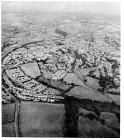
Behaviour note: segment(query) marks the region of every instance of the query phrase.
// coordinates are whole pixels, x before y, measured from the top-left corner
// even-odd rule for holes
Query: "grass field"
[[[33,78],[35,78],[40,75],[40,71],[38,67],[37,63],[27,63],[29,64],[25,64],[21,66],[21,67],[25,74]]]
[[[10,123],[2,125],[2,137],[15,137],[14,126],[14,122],[13,122],[11,123]]]
[[[14,122],[14,114],[15,108],[15,104],[5,104],[3,105],[2,106],[2,124],[6,124],[12,122]]]
[[[109,128],[104,125],[103,125],[99,122],[95,120],[94,121],[90,120],[87,118],[80,117],[79,120],[79,124],[78,122],[79,128],[79,134],[80,132],[79,136],[81,137],[88,138],[114,138],[119,137],[119,133],[118,135],[117,133],[113,131]]]
[[[22,136],[27,137],[62,137],[63,134],[62,133],[65,117],[65,113],[64,106],[63,104],[50,104],[46,103],[30,102],[23,102],[21,103],[20,114],[20,124],[21,132]]]

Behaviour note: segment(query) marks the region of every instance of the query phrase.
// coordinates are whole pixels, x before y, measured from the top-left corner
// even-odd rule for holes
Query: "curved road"
[[[23,44],[20,46],[16,46],[18,47],[13,48],[6,52],[2,55],[2,62],[6,56],[7,58],[7,55],[16,50],[20,48],[26,47],[25,46],[30,44],[39,42],[43,42],[43,40],[38,40],[40,41],[34,41]]]

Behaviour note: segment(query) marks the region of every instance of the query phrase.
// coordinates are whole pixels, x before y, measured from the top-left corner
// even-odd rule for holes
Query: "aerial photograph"
[[[120,2],[106,2],[62,1],[43,1],[2,1],[1,4],[1,81],[2,131],[2,137],[48,137],[52,138],[56,137],[63,138],[120,138],[120,47]]]

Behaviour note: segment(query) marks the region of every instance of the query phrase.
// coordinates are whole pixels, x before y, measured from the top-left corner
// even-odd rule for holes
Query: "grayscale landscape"
[[[1,38],[2,42],[1,51],[2,83],[2,137],[68,137],[91,138],[120,138],[120,12],[119,3],[73,2],[24,2],[9,2],[5,1],[1,3],[2,7],[1,26],[2,31]]]

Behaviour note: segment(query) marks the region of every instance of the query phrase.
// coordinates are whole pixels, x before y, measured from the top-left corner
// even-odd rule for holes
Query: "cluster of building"
[[[59,102],[63,100],[63,97],[61,96],[61,92],[57,90],[50,88],[40,83],[39,83],[33,79],[27,76],[21,71],[19,67],[18,68],[10,69],[11,70],[6,70],[6,75],[11,79],[7,79],[5,80],[8,85],[8,86],[14,95],[15,96],[20,99],[23,100],[42,101],[47,102]],[[9,97],[7,93],[3,91],[4,94],[2,94],[3,102],[5,103],[9,103],[10,101],[10,95]],[[21,77],[25,77],[25,80],[22,80]],[[19,86],[17,85],[21,85],[21,87]]]
[[[8,70],[6,70],[7,75],[12,79],[19,82],[20,83],[27,82],[25,81],[29,81],[32,79],[30,77],[25,75],[18,66],[17,68],[13,68]]]
[[[12,96],[4,89],[6,88],[2,88],[2,102],[5,103],[11,103],[12,99]]]
[[[16,97],[20,98],[22,100],[28,100],[37,101],[52,102],[62,101],[63,99],[64,98],[60,95],[59,91],[55,91],[57,90],[47,88],[44,90],[45,89],[41,88],[45,86],[40,84],[41,89],[38,91],[37,89],[37,85],[35,88],[31,89],[25,89],[14,87],[13,91]]]
[[[116,58],[108,51],[107,44],[103,43],[104,42],[96,41],[84,40],[82,34],[77,32],[77,33],[69,37],[70,38],[61,39],[58,41],[52,41],[57,38],[52,36],[54,34],[49,34],[49,39],[44,40],[44,45],[42,44],[33,44],[27,45],[27,48],[25,47],[18,49],[10,54],[3,60],[2,64],[5,65],[10,65],[14,67],[6,71],[8,76],[14,81],[24,86],[24,88],[20,88],[14,85],[13,86],[13,91],[15,95],[16,96],[24,100],[42,101],[49,102],[53,102],[58,101],[63,99],[60,92],[54,89],[48,87],[42,84],[40,84],[32,78],[28,76],[21,70],[19,66],[28,63],[35,61],[39,64],[39,68],[41,72],[46,79],[50,79],[59,80],[63,79],[69,72],[73,72],[73,69],[77,69],[80,68],[82,69],[90,67],[97,67],[102,70],[101,71],[103,76],[107,76],[114,77],[114,81],[118,86],[120,83],[120,73],[119,71],[120,67],[119,67],[114,70],[113,71],[113,66],[116,62]],[[106,40],[108,44],[112,44],[113,42],[116,46],[117,45],[111,38],[107,38]],[[5,96],[6,92],[3,92],[3,101],[5,97],[9,99],[9,96]],[[42,31],[46,32],[46,26]]]
[[[24,100],[31,101],[29,100],[36,101],[52,102],[57,102],[57,101],[59,102],[63,100],[63,97],[62,97],[60,92],[57,90],[50,88],[46,87],[48,86],[42,85],[43,84],[36,85],[33,87],[27,87],[29,88],[23,87],[18,87],[18,86],[13,84],[12,82],[10,86],[9,83],[11,82],[10,80],[8,84],[11,91],[14,96],[22,100]],[[5,103],[10,103],[11,101],[11,95],[9,94],[5,91],[4,90],[3,88],[2,90],[2,101]]]
[[[17,65],[21,63],[30,62],[34,60],[39,62],[45,60],[46,64],[41,64],[40,69],[41,71],[47,79],[62,79],[67,72],[71,72],[74,67],[74,69],[91,67],[97,66],[100,68],[101,68],[105,67],[107,71],[107,75],[110,76],[112,76],[113,75],[112,70],[112,66],[111,62],[108,62],[107,59],[112,60],[117,60],[110,53],[105,50],[104,45],[103,43],[103,47],[100,42],[91,42],[89,48],[88,45],[89,45],[88,42],[84,41],[80,40],[79,43],[77,40],[76,42],[76,37],[74,38],[72,37],[68,39],[67,38],[63,45],[59,46],[55,44],[54,45],[53,50],[49,44],[49,40],[51,43],[51,39],[46,41],[48,45],[40,46],[32,46],[30,48],[28,44],[28,50],[23,51],[23,53],[16,53],[16,51],[13,53],[12,54],[10,58],[12,58],[11,60],[16,61]],[[9,61],[5,59],[4,64],[6,60],[6,63]],[[74,53],[77,51],[77,54]],[[53,45],[53,40],[52,43]],[[85,59],[84,57],[85,54]],[[24,79],[23,77],[22,80]],[[75,44],[74,42],[75,40]],[[71,47],[70,45],[71,43]],[[104,51],[103,49],[104,47]],[[53,63],[52,61],[53,59]],[[11,62],[12,65],[12,61]],[[48,61],[48,65],[47,63]]]
[[[24,48],[23,47],[24,51],[21,49],[16,49],[18,50],[11,52],[13,53],[8,54],[8,56],[3,60],[2,64],[6,66],[7,65],[15,66],[18,65],[16,66],[21,65],[23,65],[21,64],[27,63],[32,61],[32,57],[30,56],[28,56],[27,52],[28,51]]]

